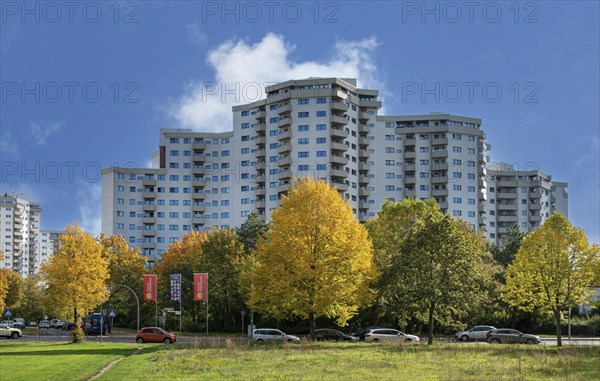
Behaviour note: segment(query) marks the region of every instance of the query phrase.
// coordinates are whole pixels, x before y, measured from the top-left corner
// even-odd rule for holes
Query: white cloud
[[[35,141],[36,146],[46,145],[46,140],[52,135],[60,131],[65,123],[61,122],[49,122],[39,121],[35,122],[31,121],[29,125],[29,129]]]
[[[193,21],[186,24],[186,32],[187,38],[189,42],[195,45],[204,45],[208,40],[207,35],[201,30],[198,21]]]
[[[19,148],[18,144],[9,131],[0,135],[0,150],[3,156],[9,154],[15,156],[19,154]]]
[[[99,235],[101,231],[101,218],[102,188],[100,183],[83,183],[79,188],[77,192],[77,197],[79,216],[79,226],[85,231],[95,235]]]
[[[301,79],[309,77],[329,77],[358,78],[358,86],[379,89],[383,87],[378,79],[377,70],[371,56],[378,44],[374,37],[358,41],[337,41],[331,50],[332,56],[325,62],[309,61],[295,62],[288,57],[296,47],[286,43],[283,36],[268,33],[260,42],[253,44],[234,39],[226,41],[208,53],[207,62],[215,72],[214,77],[210,82],[192,82],[187,84],[185,93],[176,103],[171,105],[169,112],[182,126],[197,130],[217,132],[231,130],[232,126],[231,107],[236,104],[248,103],[264,98],[264,86],[292,79]]]

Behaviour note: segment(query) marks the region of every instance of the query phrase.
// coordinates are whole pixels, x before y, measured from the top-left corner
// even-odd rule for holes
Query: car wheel
[[[469,337],[467,335],[463,335],[461,338],[462,343],[463,342],[467,342],[469,341]]]
[[[493,339],[489,341],[491,342],[489,343],[494,344],[500,344],[500,340],[498,339]]]
[[[405,343],[411,343],[412,341],[412,339],[407,339],[406,338]]]
[[[371,341],[374,343],[380,343],[380,339],[376,338]]]
[[[290,339],[288,339],[287,342],[289,343],[293,343],[294,340]]]
[[[526,345],[527,344],[531,345],[536,343],[535,342],[533,339],[527,339],[526,341]]]
[[[139,337],[140,338],[136,338],[136,342],[139,343],[143,343],[145,342],[143,338]]]
[[[165,338],[163,341],[164,344],[169,344],[173,342],[169,339],[169,338]]]
[[[14,339],[17,339],[19,336],[18,332],[12,332],[11,336],[13,340]]]

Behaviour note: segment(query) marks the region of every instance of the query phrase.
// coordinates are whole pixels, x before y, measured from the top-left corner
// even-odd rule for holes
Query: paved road
[[[71,341],[71,331],[59,329],[42,329],[38,335],[25,335],[19,340],[28,341],[42,341],[67,342]],[[232,340],[237,343],[244,343],[249,340],[244,337],[211,336],[207,337],[181,336],[177,336],[178,344],[205,343],[213,343],[224,342],[228,339]],[[135,334],[131,332],[118,332],[105,336],[86,336],[87,342],[116,342],[131,343],[135,341],[134,336]],[[563,338],[563,345],[575,345],[600,346],[600,338],[574,338],[570,340],[567,338]],[[548,338],[542,338],[542,345],[556,346],[556,339]],[[484,342],[459,343],[466,345],[480,344],[478,345],[489,345]],[[422,343],[426,343],[426,339],[422,339]],[[447,342],[455,342],[450,340]]]

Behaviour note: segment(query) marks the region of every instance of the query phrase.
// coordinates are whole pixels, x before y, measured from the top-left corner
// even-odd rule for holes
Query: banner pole
[[[180,300],[180,329],[179,331],[181,335],[182,329],[182,315],[183,317],[182,308],[182,289],[183,289],[182,285],[183,281],[182,276],[183,275],[179,274],[179,282],[180,280],[178,296]]]

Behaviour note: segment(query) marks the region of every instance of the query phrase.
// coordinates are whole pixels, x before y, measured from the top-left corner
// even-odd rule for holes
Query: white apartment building
[[[174,242],[190,231],[239,226],[254,209],[268,221],[294,177],[310,176],[330,181],[351,205],[357,218],[362,222],[374,217],[385,199],[400,200],[406,197],[435,198],[444,212],[468,221],[474,229],[485,230],[488,181],[486,170],[487,152],[492,147],[485,143],[480,119],[437,113],[407,116],[379,116],[381,105],[377,90],[357,88],[355,79],[327,78],[311,78],[283,82],[266,88],[266,99],[233,107],[233,132],[206,133],[177,129],[160,129],[159,150],[152,155],[152,168],[105,168],[102,173],[102,233],[123,235],[133,246],[141,248],[150,265]]]
[[[487,167],[489,200],[485,207],[486,225],[485,234],[491,241],[501,243],[502,235],[506,233],[507,228],[512,225],[518,225],[522,232],[530,232],[538,227],[551,215],[556,212],[562,213],[568,218],[568,195],[566,191],[567,184],[563,182],[552,182],[552,177],[534,168],[515,169],[514,165],[506,163],[489,163]]]
[[[38,273],[42,264],[48,261],[55,251],[56,243],[51,236],[51,231],[40,231],[40,218],[42,210],[39,203],[31,202],[27,195],[15,195],[4,193],[0,195],[0,225],[2,230],[0,236],[0,251],[4,253],[4,258],[0,263],[0,268],[8,268],[20,273],[24,277]]]

